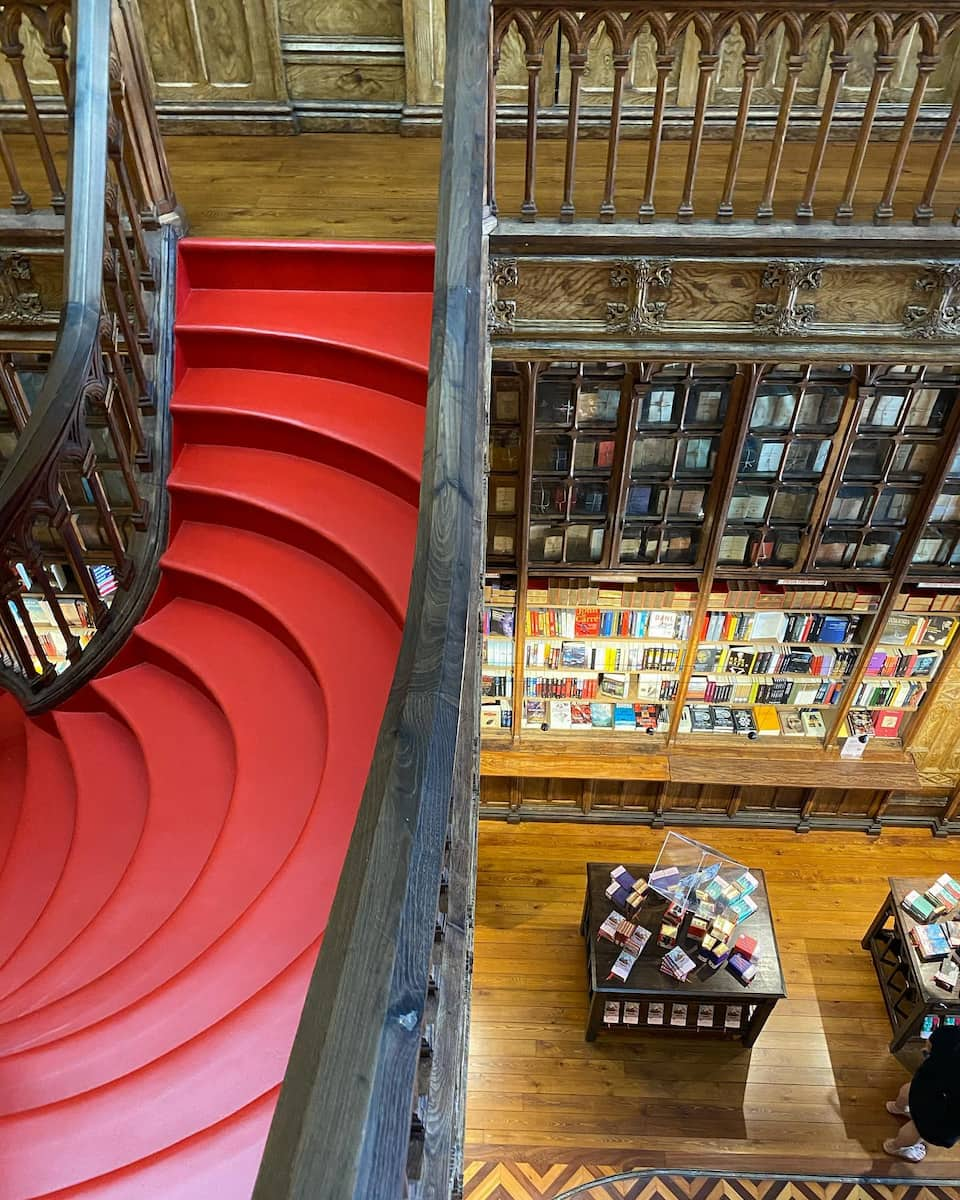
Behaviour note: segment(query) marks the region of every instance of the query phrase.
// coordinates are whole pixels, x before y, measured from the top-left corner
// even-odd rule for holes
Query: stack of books
[[[910,890],[901,902],[902,909],[916,920],[922,923],[933,921],[937,914],[937,907],[926,898],[914,890]]]
[[[663,957],[660,971],[684,983],[690,975],[696,968],[696,964],[681,947],[676,947]]]
[[[942,963],[934,977],[934,981],[936,985],[946,991],[952,992],[960,979],[960,966],[953,959]]]
[[[944,958],[950,954],[951,950],[949,941],[943,932],[939,924],[931,925],[918,925],[911,928],[908,934],[922,962],[926,962]]]

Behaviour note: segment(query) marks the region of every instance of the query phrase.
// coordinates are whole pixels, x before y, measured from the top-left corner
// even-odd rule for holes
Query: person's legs
[[[920,1161],[926,1154],[926,1146],[912,1120],[905,1123],[894,1138],[888,1139],[883,1144],[885,1151],[889,1154],[905,1158],[909,1161]]]
[[[886,1102],[887,1111],[897,1116],[909,1115],[909,1100],[911,1081],[907,1081],[900,1089],[895,1100]]]

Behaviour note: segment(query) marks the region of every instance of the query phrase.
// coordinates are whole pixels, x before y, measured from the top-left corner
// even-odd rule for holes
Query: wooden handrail
[[[73,12],[71,65],[68,73],[65,39],[66,6],[59,0],[44,7],[0,6],[4,56],[16,63],[23,52],[19,29],[25,13],[41,30],[70,114],[64,229],[64,296],[55,350],[27,422],[12,414],[20,436],[0,479],[0,682],[32,712],[58,704],[106,663],[126,637],[152,593],[165,532],[166,398],[171,377],[172,317],[172,255],[178,223],[159,138],[145,113],[153,102],[145,95],[141,40],[123,1],[77,0]],[[97,533],[92,546],[79,533],[78,490]],[[123,503],[114,503],[103,479],[111,471],[122,479]],[[4,366],[6,407],[19,386],[14,363]],[[50,150],[38,115],[36,141],[42,158]],[[108,458],[97,451],[92,430],[101,425]],[[66,618],[64,606],[82,613],[82,631]],[[164,231],[146,233],[169,213]]]
[[[292,1051],[254,1193],[257,1200],[398,1200],[408,1194],[406,1178],[411,1129],[425,1124],[415,1113],[417,1072],[443,858],[452,807],[474,802],[455,782],[457,761],[476,762],[477,729],[460,718],[461,688],[465,671],[473,680],[478,646],[478,524],[483,517],[482,457],[477,448],[485,444],[485,308],[482,263],[489,5],[486,0],[449,0],[447,15],[447,61],[433,317],[423,475],[415,559],[399,660],[352,840]]]

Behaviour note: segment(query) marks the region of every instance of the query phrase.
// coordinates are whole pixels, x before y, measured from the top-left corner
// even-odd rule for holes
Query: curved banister
[[[354,831],[297,1034],[255,1189],[256,1199],[397,1200],[406,1195],[411,1127],[430,1137],[433,1118],[453,1124],[454,1115],[416,1104],[418,1062],[425,1037],[425,1010],[450,809],[475,804],[470,781],[476,756],[476,710],[468,699],[476,688],[479,540],[483,506],[482,463],[486,436],[482,204],[485,166],[488,0],[450,0],[447,9],[447,61],[430,369],[418,536],[404,632],[396,672]],[[450,1196],[441,1163],[434,1182],[422,1176],[420,1196]],[[466,953],[456,971],[465,971]]]
[[[143,94],[143,50],[139,27],[125,0],[78,0],[73,4],[71,74],[66,74],[63,0],[45,6],[0,5],[4,34],[3,53],[20,65],[21,94],[42,160],[53,168],[50,146],[22,68],[19,26],[26,16],[43,35],[44,47],[56,70],[69,115],[68,172],[64,221],[64,296],[56,343],[39,395],[0,477],[0,686],[14,693],[30,712],[54,706],[94,675],[119,649],[153,593],[166,530],[167,398],[172,378],[172,255],[179,225],[154,124],[141,120],[153,100]]]
[[[75,64],[73,119],[70,126],[69,179],[66,206],[64,296],[56,348],[34,413],[0,479],[0,542],[36,485],[37,477],[50,470],[72,421],[99,337],[104,245],[104,214],[107,162],[107,127],[109,112],[110,5],[102,0],[77,0],[74,28]]]

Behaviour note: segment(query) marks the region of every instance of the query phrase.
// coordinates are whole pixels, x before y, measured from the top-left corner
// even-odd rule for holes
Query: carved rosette
[[[632,293],[626,302],[608,302],[606,306],[606,332],[635,336],[645,331],[656,330],[662,326],[667,310],[667,299],[662,296],[669,291],[672,281],[672,263],[668,260],[654,260],[638,258],[621,260],[612,265],[609,278],[611,287],[629,289]]]
[[[928,264],[927,271],[914,282],[915,290],[931,294],[930,303],[905,305],[903,322],[905,330],[911,335],[928,341],[960,337],[960,264],[937,262]]]
[[[816,305],[810,302],[801,302],[799,296],[801,292],[819,289],[821,285],[823,265],[819,263],[779,260],[770,263],[763,272],[760,285],[762,289],[776,290],[778,294],[775,300],[757,303],[754,307],[753,322],[758,332],[771,333],[781,335],[806,333],[817,315]]]
[[[500,287],[513,288],[518,287],[519,277],[519,266],[517,258],[493,258],[490,263],[490,279],[487,318],[488,331],[493,334],[514,332],[517,304],[515,299],[503,299],[498,296]]]
[[[0,322],[7,324],[37,324],[43,320],[44,310],[40,292],[34,286],[31,264],[28,257],[18,252],[0,254]]]

